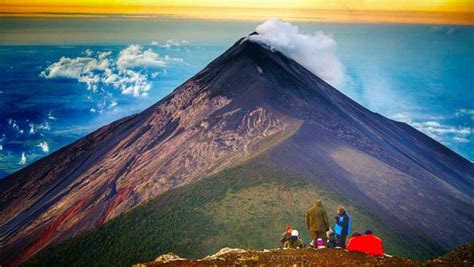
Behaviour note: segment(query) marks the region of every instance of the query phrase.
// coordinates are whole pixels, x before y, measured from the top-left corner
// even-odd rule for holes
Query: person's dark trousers
[[[346,247],[346,236],[342,235],[336,235],[336,246],[338,246],[344,248]]]
[[[313,232],[312,230],[311,235],[313,243],[313,244],[316,248],[316,242],[318,238],[321,238],[323,241],[324,246],[326,245],[327,241],[327,236],[326,232],[314,231]]]

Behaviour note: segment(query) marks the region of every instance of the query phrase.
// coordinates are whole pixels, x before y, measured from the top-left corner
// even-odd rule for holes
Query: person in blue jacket
[[[335,216],[335,218],[336,222],[334,231],[336,235],[336,245],[340,247],[345,248],[346,246],[346,238],[348,234],[349,232],[350,234],[350,225],[351,223],[349,215],[344,209],[343,207],[338,207],[337,210],[337,216]]]

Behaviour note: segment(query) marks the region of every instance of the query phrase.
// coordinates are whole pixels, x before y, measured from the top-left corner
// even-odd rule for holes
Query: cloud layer
[[[472,137],[473,131],[472,127],[466,126],[456,126],[448,125],[438,121],[434,120],[436,118],[429,118],[424,120],[420,119],[412,119],[413,115],[406,112],[402,112],[390,116],[392,119],[410,124],[410,125],[434,139],[440,142],[448,144],[452,142],[457,143],[469,143]],[[458,112],[463,112],[467,109],[462,109]]]
[[[62,57],[56,62],[51,64],[40,73],[40,77],[47,79],[54,79],[58,78],[69,79],[73,79],[80,83],[86,84],[87,89],[95,93],[100,97],[95,106],[90,109],[91,112],[101,112],[108,108],[113,108],[117,106],[117,102],[114,96],[114,91],[109,89],[119,90],[121,94],[137,97],[147,96],[152,87],[152,84],[149,78],[153,79],[157,77],[160,72],[164,72],[167,65],[171,62],[175,62],[188,64],[180,58],[174,58],[167,55],[162,57],[151,49],[146,49],[140,45],[135,44],[127,47],[119,52],[118,57],[113,57],[112,51],[96,52],[90,49],[86,49],[81,56],[73,58],[66,57]],[[181,44],[182,42],[175,41],[166,43],[171,45]],[[89,99],[96,98],[89,95]],[[162,70],[157,72],[157,68]]]
[[[155,41],[151,41],[151,45],[156,46],[163,48],[169,48],[178,47],[189,44],[190,42],[186,40],[169,39],[163,42]]]
[[[122,94],[129,94],[135,96],[146,96],[151,88],[151,84],[148,80],[147,74],[137,70],[137,68],[159,68],[166,67],[168,61],[175,60],[179,60],[167,56],[163,57],[149,49],[145,50],[141,45],[131,45],[122,50],[116,60],[111,57],[112,51],[102,52],[95,52],[89,49],[84,52],[85,56],[73,58],[61,57],[60,60],[48,66],[45,70],[40,73],[40,77],[48,79],[59,78],[63,78],[74,79],[87,85],[87,89],[96,92],[102,86],[111,86],[116,89],[120,90]]]
[[[249,40],[255,42],[262,44],[273,50],[278,51],[295,60],[317,76],[336,87],[340,87],[344,85],[346,78],[344,67],[336,55],[336,41],[328,35],[322,32],[316,32],[313,34],[306,34],[300,31],[298,27],[283,21],[275,19],[271,19],[257,26],[255,31],[259,34],[249,36]]]

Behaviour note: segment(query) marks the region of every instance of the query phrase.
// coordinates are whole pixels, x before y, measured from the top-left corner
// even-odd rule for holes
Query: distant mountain
[[[395,248],[424,257],[436,255],[474,238],[474,165],[454,152],[406,124],[390,120],[359,105],[288,57],[243,38],[205,68],[165,98],[141,113],[124,118],[100,129],[0,181],[0,258],[2,263],[21,263],[46,247],[69,239],[84,231],[93,229],[153,198],[155,206],[142,206],[135,212],[143,212],[133,229],[119,227],[121,221],[134,220],[128,215],[99,228],[97,234],[106,229],[121,229],[116,235],[121,237],[144,234],[153,212],[170,211],[162,216],[174,216],[184,208],[171,201],[176,198],[187,204],[176,188],[186,185],[183,190],[189,190],[220,177],[225,177],[216,188],[195,199],[191,206],[212,205],[227,196],[214,194],[234,191],[226,187],[237,179],[245,184],[261,179],[273,195],[261,195],[267,202],[249,196],[249,213],[270,204],[275,215],[266,214],[250,225],[257,232],[267,236],[270,226],[281,226],[282,219],[303,222],[302,214],[284,212],[283,207],[303,212],[313,201],[309,199],[297,206],[286,206],[274,201],[281,192],[280,201],[295,201],[294,196],[285,195],[285,187],[296,183],[302,191],[313,188],[319,192],[311,197],[324,196],[333,209],[337,203],[347,204],[356,218],[369,218],[362,227],[378,226],[382,234],[399,241]],[[208,215],[219,220],[222,227],[237,220],[235,214],[226,212],[226,202],[221,202],[219,215]],[[193,228],[190,233],[199,232],[191,215],[167,225],[178,229]],[[105,240],[86,235],[96,242],[79,250],[84,252],[102,246]],[[196,242],[202,254],[207,252],[213,245]],[[226,170],[242,170],[238,176],[225,176]],[[228,237],[237,237],[249,230],[239,233],[229,230]],[[279,174],[285,174],[280,183],[271,179]],[[167,250],[171,243],[165,242],[160,249]],[[80,238],[66,244],[81,244]],[[249,246],[264,246],[250,241]],[[253,172],[257,165],[260,171]]]

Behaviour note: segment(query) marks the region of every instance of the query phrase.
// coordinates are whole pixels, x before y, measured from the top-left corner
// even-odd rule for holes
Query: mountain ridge
[[[474,261],[474,256],[472,251],[473,243],[462,246],[442,257],[426,261],[419,261],[395,257],[390,255],[376,256],[370,256],[362,253],[352,252],[342,249],[314,249],[310,248],[302,249],[290,249],[286,250],[278,249],[265,249],[261,251],[248,250],[237,248],[223,248],[214,254],[201,259],[195,260],[182,258],[172,252],[161,255],[151,262],[134,264],[133,267],[164,266],[187,265],[198,264],[201,266],[229,265],[250,264],[267,264],[283,266],[289,266],[297,264],[308,265],[326,265],[349,266],[371,265],[380,266],[403,266],[407,265],[414,266],[449,265],[464,266],[470,266]]]
[[[474,169],[473,164],[437,142],[407,125],[387,119],[362,107],[282,53],[270,50],[243,38],[194,76],[166,97],[142,112],[125,118],[103,127],[83,138],[1,181],[0,210],[3,216],[0,220],[0,258],[9,262],[14,251],[24,251],[15,257],[16,262],[22,262],[49,245],[59,243],[86,230],[91,230],[117,216],[171,189],[194,182],[254,157],[271,147],[280,147],[273,140],[285,140],[291,137],[295,144],[291,153],[280,163],[287,167],[289,160],[309,174],[316,173],[314,165],[320,166],[317,172],[327,173],[324,177],[312,177],[326,187],[342,192],[361,202],[367,201],[369,207],[379,208],[390,218],[388,210],[394,209],[401,222],[414,216],[428,236],[436,233],[431,228],[449,235],[450,230],[442,227],[448,225],[449,218],[440,218],[436,227],[428,227],[434,217],[431,211],[421,210],[422,218],[417,218],[412,201],[422,201],[421,207],[439,210],[443,207],[453,207],[446,216],[463,218],[450,224],[460,228],[474,226],[472,216],[462,211],[473,207],[474,183]],[[446,242],[445,249],[454,246],[466,237],[455,237]],[[394,199],[404,199],[403,205],[399,206]],[[382,186],[387,183],[397,188],[387,189]],[[299,154],[305,154],[305,165]],[[443,198],[434,198],[433,193]],[[432,237],[439,242],[441,238]]]

